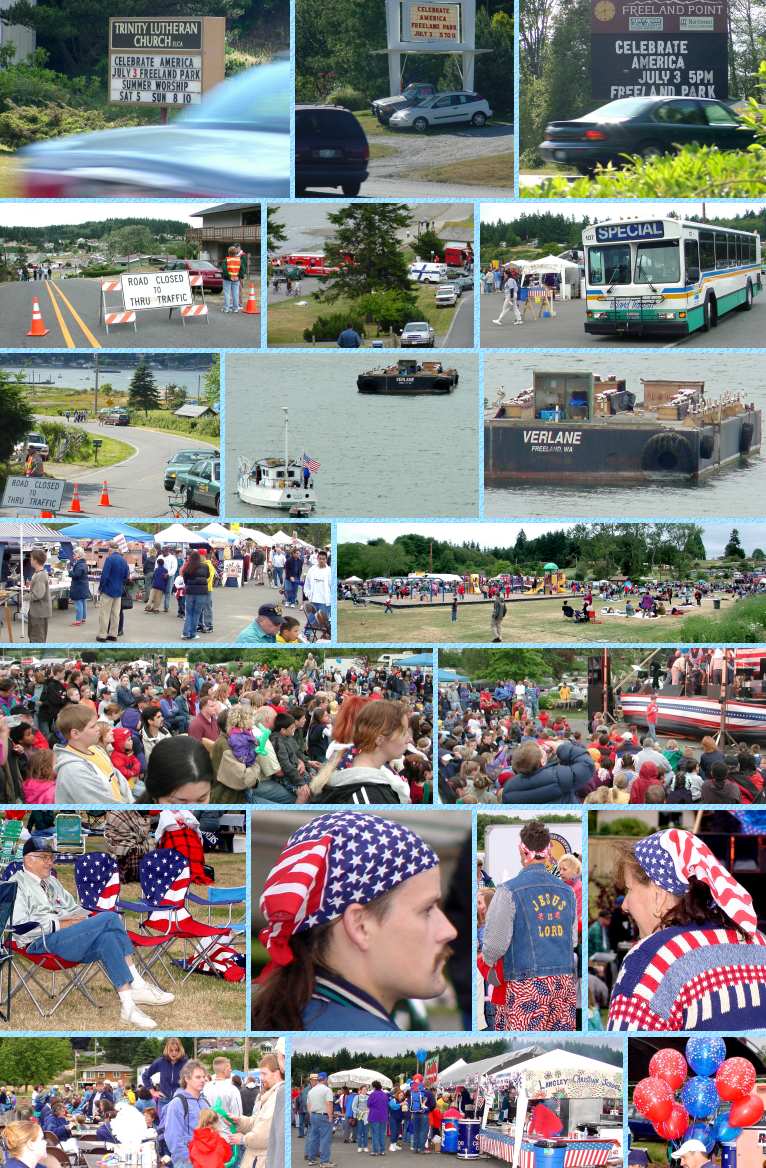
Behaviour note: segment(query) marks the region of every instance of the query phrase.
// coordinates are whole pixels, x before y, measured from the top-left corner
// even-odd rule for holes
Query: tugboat
[[[534,371],[532,387],[509,399],[501,389],[492,404],[485,403],[484,439],[486,484],[500,486],[512,483],[570,483],[591,486],[672,478],[698,481],[760,453],[762,437],[762,411],[729,391],[716,401],[706,400],[704,380],[641,379],[645,399],[639,404],[624,380],[612,375],[603,379],[589,372]]]
[[[318,468],[305,454],[303,460],[290,460],[288,452],[288,409],[283,407],[283,425],[284,453],[282,457],[266,457],[252,462],[240,457],[237,493],[242,502],[258,507],[287,511],[293,517],[300,518],[312,513],[316,506],[316,498],[311,467]]]
[[[453,368],[445,369],[439,361],[427,361],[419,362],[414,359],[399,359],[397,363],[386,368],[374,369],[360,374],[357,379],[357,387],[359,393],[400,396],[435,395],[450,394],[459,381],[458,371]]]

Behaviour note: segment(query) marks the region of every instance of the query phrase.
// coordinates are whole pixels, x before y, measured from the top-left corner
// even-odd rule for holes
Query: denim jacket
[[[483,957],[491,967],[502,957],[504,980],[523,980],[538,976],[573,974],[575,970],[574,947],[576,943],[576,902],[574,892],[560,879],[550,874],[541,862],[527,865],[518,875],[498,887],[487,915],[483,948]]]

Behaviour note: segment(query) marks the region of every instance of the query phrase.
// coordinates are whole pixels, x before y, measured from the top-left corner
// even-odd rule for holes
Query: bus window
[[[630,248],[626,245],[619,244],[588,248],[588,270],[589,280],[592,284],[599,285],[624,284],[630,283]]]
[[[649,283],[678,281],[680,277],[678,240],[668,241],[638,243],[637,248],[637,254],[634,283]]]
[[[686,239],[684,242],[684,257],[685,279],[687,283],[694,284],[700,281],[700,251],[697,239]]]
[[[715,250],[714,235],[712,231],[707,231],[701,230],[699,234],[700,258],[701,266],[703,270],[711,270],[715,268]]]
[[[715,267],[718,269],[724,269],[729,266],[728,253],[728,239],[726,233],[719,231],[715,231]]]

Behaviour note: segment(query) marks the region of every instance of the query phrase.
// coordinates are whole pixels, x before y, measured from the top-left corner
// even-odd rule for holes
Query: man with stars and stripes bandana
[[[429,999],[438,996],[446,987],[443,971],[456,932],[439,907],[441,895],[439,859],[422,838],[404,824],[353,810],[315,816],[292,835],[266,881],[259,905],[268,924],[260,936],[271,959],[253,996],[253,1029],[379,1031],[398,1029],[391,1015],[397,1001],[403,998]]]
[[[622,908],[635,920],[641,938],[628,953],[613,988],[607,1028],[615,1030],[679,1031],[683,1030],[741,1032],[762,1026],[766,1001],[766,937],[757,927],[758,919],[750,893],[735,880],[707,845],[690,831],[671,828],[632,843],[617,867],[617,883],[627,889]]]

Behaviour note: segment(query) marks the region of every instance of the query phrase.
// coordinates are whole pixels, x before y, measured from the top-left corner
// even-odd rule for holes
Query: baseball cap
[[[25,856],[31,853],[43,852],[55,855],[55,849],[48,838],[40,835],[33,835],[23,844],[22,855]]]
[[[322,1071],[318,1073],[318,1079],[321,1081],[327,1080],[328,1076],[327,1077],[327,1073]]]
[[[274,605],[267,604],[259,607],[258,612],[258,617],[264,617],[276,624],[281,623],[282,617],[281,611]]]
[[[676,1151],[671,1154],[671,1159],[678,1160],[684,1155],[691,1152],[700,1152],[707,1155],[707,1149],[700,1139],[690,1139],[683,1143]]]

